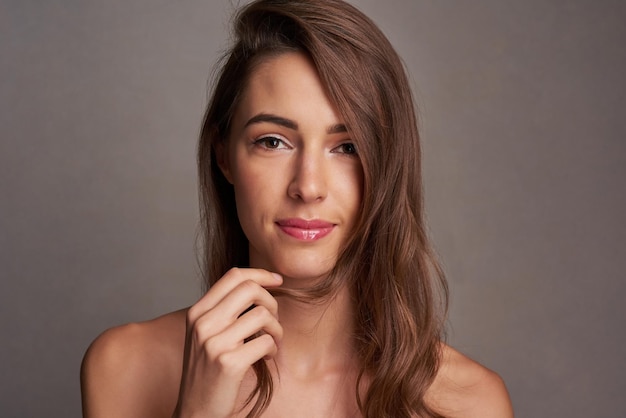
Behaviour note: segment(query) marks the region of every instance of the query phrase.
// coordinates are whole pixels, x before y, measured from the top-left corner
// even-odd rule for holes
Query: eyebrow
[[[292,130],[298,130],[298,124],[294,121],[286,118],[271,114],[261,113],[254,116],[246,122],[245,126],[246,128],[251,125],[265,122],[274,124],[282,126]],[[343,133],[348,132],[347,128],[345,124],[336,124],[331,126],[327,129],[327,133],[330,134]]]

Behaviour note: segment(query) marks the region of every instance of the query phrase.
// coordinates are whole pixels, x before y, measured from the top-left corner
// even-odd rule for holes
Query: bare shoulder
[[[499,375],[467,357],[449,346],[442,344],[442,362],[436,378],[426,396],[427,402],[440,413],[451,418],[459,417],[468,418],[476,417],[485,418],[513,418],[513,411],[509,395],[504,383]]]
[[[171,313],[149,321],[124,325],[107,330],[95,339],[84,356],[81,368],[81,386],[84,417],[93,418],[110,416],[157,417],[170,417],[176,402],[182,367],[185,332],[185,310]]]

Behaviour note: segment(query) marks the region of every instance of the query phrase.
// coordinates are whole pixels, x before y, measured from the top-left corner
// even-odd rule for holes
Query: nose
[[[310,203],[324,200],[327,195],[327,170],[326,163],[323,152],[316,152],[302,151],[294,161],[293,176],[288,188],[288,194],[291,198],[299,200],[305,203]]]

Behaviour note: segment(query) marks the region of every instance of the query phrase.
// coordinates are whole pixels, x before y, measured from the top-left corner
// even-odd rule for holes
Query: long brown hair
[[[419,135],[411,91],[402,62],[387,39],[372,21],[352,6],[340,0],[257,0],[241,9],[235,19],[234,44],[225,56],[204,121],[198,152],[204,277],[208,288],[233,266],[246,266],[248,262],[248,243],[237,218],[233,188],[219,170],[214,152],[216,143],[228,139],[232,118],[250,74],[262,60],[293,50],[310,56],[329,95],[344,121],[357,148],[364,172],[362,211],[353,235],[341,253],[329,277],[307,293],[311,300],[332,294],[340,286],[348,286],[355,302],[356,332],[355,341],[362,365],[355,391],[359,407],[364,417],[438,417],[424,402],[425,392],[434,380],[440,361],[440,346],[447,307],[447,284],[429,244],[424,224]],[[258,384],[247,401],[256,400],[249,416],[259,416],[268,405],[272,394],[272,379],[262,359],[254,365]],[[368,383],[367,395],[360,397],[358,387],[365,376]]]

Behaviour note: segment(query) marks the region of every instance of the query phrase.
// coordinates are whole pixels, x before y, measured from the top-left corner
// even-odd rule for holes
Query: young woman
[[[512,417],[510,402],[501,378],[441,342],[448,290],[427,239],[423,221],[419,139],[410,90],[400,59],[377,27],[359,11],[339,0],[259,0],[241,9],[236,21],[236,41],[224,63],[204,120],[198,156],[207,292],[193,307],[146,322],[107,330],[92,344],[85,357],[81,374],[84,417],[228,417],[237,416],[300,417]]]

